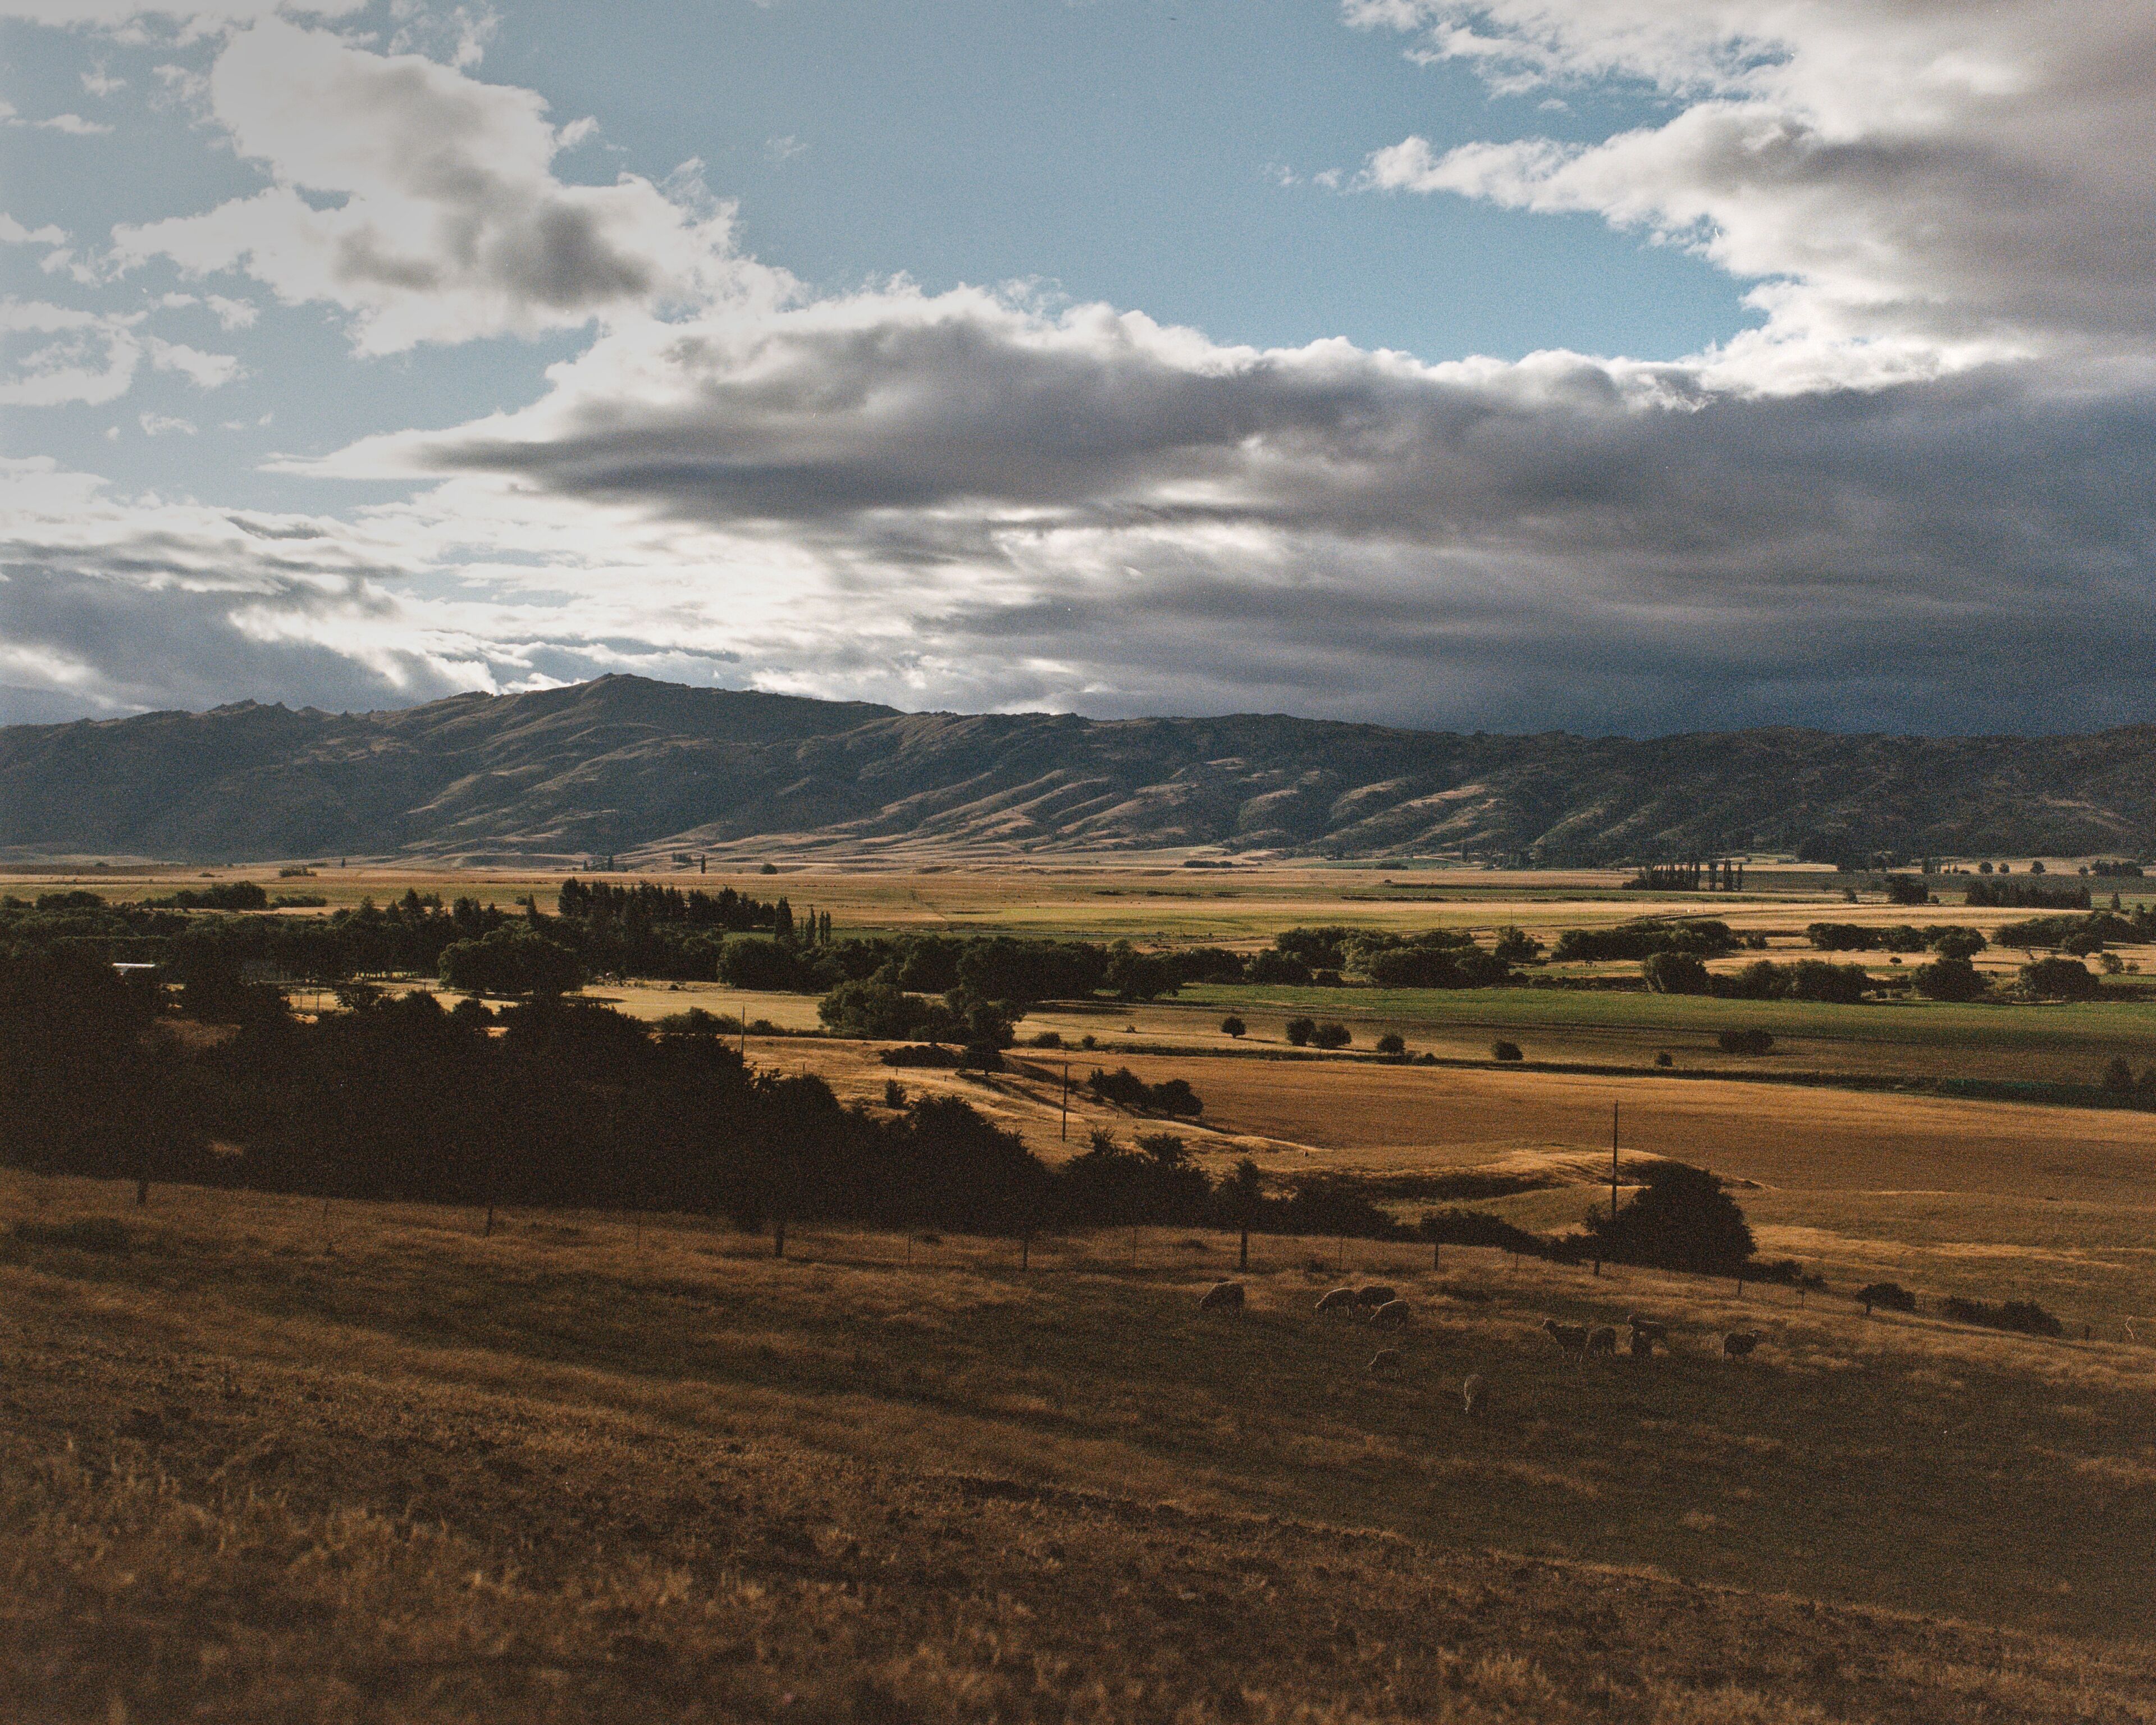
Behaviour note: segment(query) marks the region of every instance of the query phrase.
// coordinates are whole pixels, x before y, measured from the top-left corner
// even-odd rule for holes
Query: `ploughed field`
[[[2156,1712],[2147,1553],[2156,1534],[2156,1352],[2120,1342],[2020,1338],[1642,1271],[1605,1275],[1457,1250],[1259,1239],[1242,1315],[1199,1312],[1198,1295],[1235,1262],[1232,1236],[1156,1231],[1038,1240],[1024,1270],[1012,1244],[811,1229],[772,1247],[700,1219],[510,1213],[486,1238],[477,1213],[157,1188],[143,1211],[118,1187],[0,1174],[1,1691],[22,1719],[777,1719],[2145,1720]],[[1610,1322],[1638,1308],[1671,1323],[1666,1356],[1572,1362],[1540,1332],[1542,1319]],[[1381,1278],[1414,1309],[1400,1334],[1313,1312],[1325,1288]],[[1718,1336],[1741,1327],[1762,1337],[1749,1360],[1720,1358]],[[1471,1373],[1489,1384],[1487,1411],[1469,1419],[1458,1392]]]

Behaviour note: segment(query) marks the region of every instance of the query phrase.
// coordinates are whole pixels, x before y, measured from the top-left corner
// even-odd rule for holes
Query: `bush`
[[[1352,1041],[1352,1034],[1345,1025],[1337,1022],[1329,1021],[1317,1025],[1312,1033],[1312,1040],[1317,1048],[1327,1050],[1334,1050],[1348,1046]]]
[[[1869,1311],[1875,1307],[1904,1312],[1914,1312],[1917,1305],[1916,1296],[1892,1281],[1868,1285],[1857,1291],[1854,1297]]]
[[[1673,1055],[1667,1050],[1658,1050],[1655,1057],[1655,1065],[1659,1068],[1670,1068],[1675,1065]]]
[[[1039,1032],[1030,1039],[1030,1046],[1044,1049],[1060,1049],[1063,1045],[1063,1040],[1059,1032],[1051,1029]]]
[[[1930,896],[1922,876],[1902,874],[1888,874],[1884,880],[1888,902],[1899,905],[1922,905],[1929,901]]]
[[[2064,1333],[2062,1322],[2035,1302],[2009,1301],[1997,1306],[1950,1296],[1942,1301],[1942,1315],[1950,1320],[1991,1328],[2038,1336],[2056,1337]]]
[[[1721,1031],[1717,1039],[1718,1048],[1726,1054],[1758,1056],[1771,1053],[1775,1040],[1771,1034],[1760,1028]]]
[[[1374,1045],[1378,1055],[1394,1057],[1404,1055],[1407,1050],[1404,1038],[1398,1033],[1388,1032],[1378,1037]]]
[[[891,1067],[954,1069],[960,1064],[961,1056],[955,1051],[940,1046],[923,1045],[910,1045],[886,1049],[880,1055],[880,1063]]]
[[[1219,1026],[1221,1032],[1231,1038],[1239,1039],[1246,1034],[1248,1026],[1240,1016],[1230,1014],[1223,1019]]]
[[[1150,1086],[1125,1067],[1110,1074],[1096,1068],[1087,1081],[1087,1087],[1100,1100],[1136,1111],[1147,1111],[1177,1117],[1194,1117],[1203,1112],[1203,1103],[1185,1079],[1171,1078]]]
[[[18,1221],[11,1228],[12,1237],[25,1244],[56,1246],[105,1253],[126,1252],[131,1242],[126,1224],[114,1218],[93,1216],[62,1223],[47,1223],[33,1220]]]
[[[1302,1015],[1288,1019],[1284,1028],[1284,1033],[1288,1042],[1294,1046],[1300,1047],[1308,1045],[1317,1029],[1315,1020]]]
[[[1523,1053],[1518,1044],[1505,1040],[1499,1040],[1493,1042],[1491,1048],[1491,1058],[1501,1062],[1517,1062],[1524,1060]]]
[[[2115,1056],[2105,1069],[2100,1085],[2106,1092],[2116,1094],[2131,1093],[2135,1088],[2135,1077],[2129,1062],[2123,1056]]]

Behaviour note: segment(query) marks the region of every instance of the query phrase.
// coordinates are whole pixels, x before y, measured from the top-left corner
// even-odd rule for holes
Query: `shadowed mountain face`
[[[695,850],[724,857],[781,851],[845,857],[1050,854],[1219,846],[1233,852],[1382,858],[1446,852],[1500,860],[1534,850],[1552,862],[1590,862],[1800,847],[2004,855],[2156,852],[2156,726],[2052,738],[1895,738],[1779,730],[1641,740],[1426,733],[1266,716],[1096,721],[1066,716],[906,714],[874,705],[698,689],[616,675],[571,688],[509,696],[464,696],[401,711],[342,716],[244,703],[209,712],[0,729],[0,846],[19,852],[134,855],[203,860],[342,855],[480,861]]]

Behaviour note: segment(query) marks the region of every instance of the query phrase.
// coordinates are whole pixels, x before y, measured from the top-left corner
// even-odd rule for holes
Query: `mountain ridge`
[[[208,862],[336,854],[451,863],[503,863],[700,852],[720,858],[787,854],[865,860],[955,854],[986,857],[1204,850],[1230,855],[1609,862],[1760,850],[2066,855],[2156,853],[2156,725],[2067,737],[1905,737],[1779,728],[1646,738],[1441,732],[1270,714],[1094,721],[1067,714],[909,713],[877,704],[694,687],[619,675],[563,688],[507,696],[464,694],[414,707],[351,715],[243,701],[205,711],[0,728],[0,850],[18,854],[131,855]]]

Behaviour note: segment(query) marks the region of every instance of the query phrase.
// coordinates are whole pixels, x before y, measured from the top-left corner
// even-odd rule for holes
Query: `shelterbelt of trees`
[[[1461,1241],[1572,1259],[1590,1255],[1721,1272],[1793,1275],[1794,1267],[1753,1265],[1753,1236],[1717,1181],[1676,1163],[1654,1174],[1635,1201],[1580,1232],[1548,1240],[1475,1211],[1430,1212],[1409,1226],[1382,1208],[1372,1187],[1348,1177],[1312,1177],[1271,1190],[1247,1159],[1215,1181],[1173,1132],[1139,1132],[1132,1143],[1097,1132],[1086,1151],[1052,1169],[962,1098],[888,1091],[882,1109],[842,1106],[821,1079],[760,1071],[691,1018],[653,1028],[593,1003],[542,998],[495,1013],[473,998],[445,1009],[433,994],[354,990],[351,1009],[310,1019],[294,1014],[276,988],[211,980],[169,986],[80,952],[20,943],[0,953],[0,1107],[7,1162],[41,1172],[157,1183],[178,1181],[337,1196],[455,1203],[666,1209],[724,1214],[748,1229],[821,1218],[1024,1235],[1039,1230],[1124,1224],[1210,1225],[1260,1232]]]

